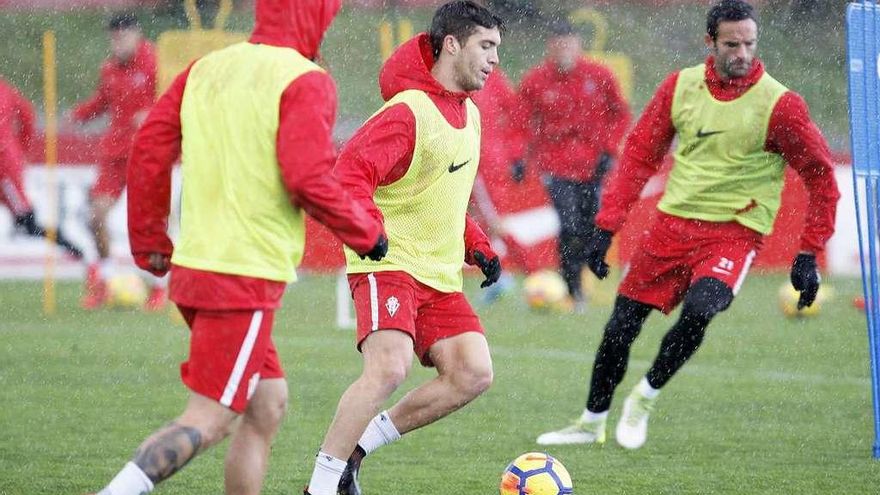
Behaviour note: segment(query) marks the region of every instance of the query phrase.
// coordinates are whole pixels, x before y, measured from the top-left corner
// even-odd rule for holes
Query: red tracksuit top
[[[372,199],[378,186],[391,184],[404,176],[411,162],[415,146],[415,117],[407,105],[400,103],[387,108],[366,122],[355,134],[342,150],[336,164],[335,173],[350,195],[377,218],[382,218],[380,211]],[[434,78],[430,71],[434,62],[430,42],[426,33],[421,33],[399,47],[385,63],[380,71],[379,84],[383,99],[387,101],[400,92],[411,89],[424,91],[450,124],[459,129],[465,127],[467,118],[465,102],[469,94],[446,91]],[[495,256],[490,246],[488,238],[475,221],[467,216],[464,237],[467,263],[474,265],[473,252],[480,249],[489,260]]]
[[[622,96],[617,80],[611,71],[603,65],[580,58],[570,72],[561,72],[554,61],[548,60],[528,71],[523,78],[519,89],[520,104],[516,120],[521,132],[528,137],[528,163],[538,170],[560,178],[582,182],[592,179],[599,156],[604,152],[616,157],[631,118],[629,108]]]
[[[823,136],[811,118],[806,104],[802,97],[793,91],[787,91],[777,102],[771,114],[764,150],[780,154],[804,181],[809,197],[805,226],[801,240],[801,249],[815,253],[824,249],[825,244],[833,233],[837,201],[840,197],[834,176],[830,152]],[[657,171],[670,147],[676,132],[671,115],[672,102],[678,76],[677,72],[669,75],[660,85],[627,139],[622,158],[619,164],[605,182],[599,212],[595,220],[598,227],[614,232],[620,229],[645,184]],[[763,63],[756,59],[748,76],[725,81],[720,78],[714,68],[714,59],[710,56],[706,61],[706,83],[713,97],[721,101],[731,101],[742,95],[764,75]]]
[[[331,230],[346,244],[361,253],[370,251],[383,231],[382,226],[349,199],[347,193],[333,177],[331,171],[335,154],[331,133],[335,119],[337,99],[335,85],[328,73],[310,72],[294,80],[283,92],[279,109],[280,119],[276,142],[276,151],[282,179],[294,204]],[[139,267],[148,269],[148,253],[172,254],[173,246],[166,233],[170,202],[171,169],[180,152],[181,134],[180,111],[189,69],[178,76],[153,109],[136,137],[128,167],[129,231],[131,250]],[[170,286],[170,298],[180,305],[206,309],[278,308],[286,283],[257,278],[217,273],[174,266]],[[255,28],[249,42],[293,48],[308,58],[316,57],[321,38],[338,8],[339,0],[290,0],[296,7],[268,1],[264,9],[258,6]],[[302,121],[320,125],[303,126]]]
[[[34,133],[34,112],[31,103],[15,88],[0,77],[0,182],[3,187],[11,187],[15,191],[0,191],[0,198],[5,198],[5,202],[15,216],[23,214],[32,208],[23,190],[22,177],[24,171],[25,153],[33,143]]]
[[[110,115],[110,126],[101,141],[101,151],[105,159],[117,159],[126,158],[138,126],[136,116],[140,112],[149,110],[155,101],[156,89],[156,57],[152,44],[145,40],[141,43],[132,59],[124,65],[111,56],[101,66],[98,85],[92,97],[74,108],[72,116],[75,121],[84,122],[106,113]]]

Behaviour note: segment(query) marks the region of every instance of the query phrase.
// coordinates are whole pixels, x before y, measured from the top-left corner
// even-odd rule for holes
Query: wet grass
[[[700,352],[664,390],[651,423],[648,445],[633,453],[616,446],[611,437],[605,447],[559,447],[550,449],[572,472],[578,494],[875,493],[880,480],[880,464],[870,458],[872,439],[869,370],[863,317],[849,302],[860,286],[855,279],[832,280],[837,295],[815,319],[785,319],[778,310],[776,294],[785,277],[779,275],[753,275],[732,307],[714,323]],[[178,364],[186,355],[187,331],[164,315],[148,315],[135,311],[83,312],[76,307],[78,286],[60,284],[58,315],[48,318],[40,315],[40,283],[3,282],[0,291],[0,495],[80,493],[99,488],[115,474],[143,438],[179,412],[187,392],[178,379]],[[582,410],[591,361],[610,307],[591,307],[584,316],[529,312],[513,294],[481,312],[493,349],[496,383],[482,398],[458,413],[375,454],[364,464],[363,483],[369,493],[420,495],[497,493],[498,476],[509,459],[537,447],[532,441],[541,432],[564,425]],[[353,347],[352,332],[334,328],[334,277],[313,276],[291,287],[276,321],[275,339],[291,385],[291,409],[275,445],[264,494],[298,493],[310,475],[313,456],[334,411],[338,397],[359,372],[360,359]],[[159,494],[222,493],[223,445],[202,455],[179,474],[160,487]],[[620,392],[625,394],[646,370],[672,317],[653,315],[633,349],[631,365]],[[431,376],[430,370],[417,369],[400,393]],[[611,425],[617,420],[622,399],[612,404]],[[468,279],[468,294],[477,297],[476,279]]]

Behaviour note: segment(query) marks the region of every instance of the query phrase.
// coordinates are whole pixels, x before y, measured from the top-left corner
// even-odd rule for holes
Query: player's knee
[[[470,400],[480,395],[484,392],[492,385],[494,378],[493,370],[490,364],[470,365],[466,364],[457,368],[452,374],[450,378],[459,392],[466,400]]]
[[[708,321],[728,308],[732,302],[734,297],[732,289],[724,283],[717,279],[708,277],[700,279],[693,284],[689,290],[685,298],[683,312],[687,316]]]
[[[372,384],[376,388],[387,389],[390,393],[397,389],[406,379],[411,368],[411,360],[393,359],[380,365],[366,368],[362,376],[367,382]]]
[[[268,434],[272,434],[277,430],[284,418],[288,407],[288,395],[287,386],[273,388],[272,393],[261,397],[258,400],[252,401],[244,415],[245,420],[257,427],[257,429]]]

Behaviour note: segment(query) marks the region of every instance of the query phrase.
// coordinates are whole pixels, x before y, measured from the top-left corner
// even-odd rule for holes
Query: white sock
[[[656,389],[650,386],[648,382],[646,377],[643,377],[638,384],[636,388],[639,393],[646,398],[653,399],[657,397],[660,393],[660,389]]]
[[[132,462],[128,462],[124,467],[103,490],[99,491],[98,495],[140,495],[152,492],[154,485],[147,476],[137,465]]]
[[[589,410],[585,408],[580,418],[580,422],[587,422],[591,423],[599,421],[605,422],[607,420],[608,412],[607,410],[603,412],[596,413]]]
[[[308,492],[312,495],[337,495],[337,488],[343,472],[347,464],[347,460],[342,460],[319,451],[317,455],[314,469],[308,487]]]
[[[393,423],[387,411],[383,411],[370,421],[364,433],[357,444],[368,454],[385,445],[392,443],[397,440],[400,439],[401,435]]]

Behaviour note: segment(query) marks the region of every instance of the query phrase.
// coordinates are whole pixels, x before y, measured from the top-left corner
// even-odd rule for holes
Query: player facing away
[[[0,200],[12,213],[15,230],[33,237],[46,237],[46,229],[37,223],[35,212],[25,192],[23,179],[26,150],[35,144],[34,115],[33,106],[17,89],[0,77]],[[55,239],[57,245],[76,258],[82,258],[82,251],[72,243],[58,229]]]
[[[110,256],[110,238],[106,223],[110,211],[126,187],[126,167],[133,138],[154,102],[156,93],[156,58],[152,44],[143,37],[136,17],[129,12],[112,16],[107,25],[111,54],[101,66],[98,85],[91,98],[75,107],[68,118],[75,123],[83,123],[103,115],[109,116],[109,127],[102,139],[96,180],[90,192],[90,210],[89,229],[94,239],[97,256],[88,266],[81,306],[86,309],[98,309],[105,303],[108,295],[105,280],[112,275],[113,262]],[[149,276],[151,289],[145,306],[146,310],[158,310],[164,306],[166,298],[163,280]]]
[[[389,242],[388,256],[379,262],[367,261],[346,248],[347,269],[357,317],[357,345],[363,356],[363,374],[345,391],[320,449],[306,495],[360,494],[356,476],[363,456],[413,430],[432,423],[469,403],[490,386],[493,374],[490,354],[481,323],[462,292],[462,262],[479,266],[485,276],[484,288],[497,281],[502,268],[483,231],[465,214],[480,158],[480,116],[468,93],[481,89],[498,62],[497,48],[501,40],[502,20],[475,2],[459,0],[440,6],[434,15],[429,33],[421,33],[401,46],[382,67],[378,81],[386,104],[363,125],[342,151],[334,169],[345,189],[377,218],[383,219]],[[435,366],[438,376],[413,390],[385,412],[382,405],[403,381],[411,369],[413,352],[424,366]]]
[[[260,0],[256,3],[255,28],[249,40],[206,55],[180,74],[161,97],[136,137],[129,167],[128,221],[131,249],[138,266],[160,276],[171,270],[170,297],[178,305],[191,332],[189,359],[181,366],[181,378],[190,391],[184,413],[146,439],[120,473],[99,494],[104,495],[142,495],[183,467],[194,457],[231,434],[231,441],[225,463],[226,494],[258,495],[268,464],[269,448],[285,413],[288,389],[271,333],[275,314],[287,283],[293,281],[304,249],[305,212],[326,226],[358,254],[381,260],[388,247],[381,223],[351,199],[331,173],[335,153],[332,137],[337,98],[332,78],[314,62],[322,37],[340,6],[339,0]],[[174,246],[167,235],[172,165],[180,153],[183,189],[180,234]]]
[[[708,12],[705,41],[710,53],[705,63],[673,73],[662,82],[628,138],[620,165],[609,178],[596,221],[598,228],[588,247],[589,267],[601,278],[607,275],[606,255],[613,233],[619,230],[648,179],[656,172],[675,135],[678,139],[673,166],[651,228],[644,234],[618,291],[618,296],[595,357],[586,408],[580,418],[568,428],[540,435],[537,440],[542,445],[604,442],[607,417],[614,391],[626,372],[630,349],[650,311],[656,309],[668,314],[681,303],[683,307],[679,318],[666,334],[651,368],[624,401],[622,415],[616,428],[616,441],[625,448],[640,448],[647,439],[647,423],[661,389],[698,349],[713,318],[730,306],[777,215],[786,162],[802,177],[809,195],[806,223],[791,271],[791,283],[801,293],[799,307],[812,305],[821,283],[815,257],[833,233],[838,193],[827,143],[811,119],[804,99],[767,74],[757,54],[757,20],[752,6],[741,0],[724,0],[713,5]]]

